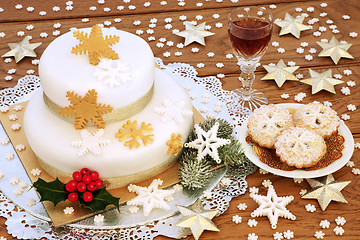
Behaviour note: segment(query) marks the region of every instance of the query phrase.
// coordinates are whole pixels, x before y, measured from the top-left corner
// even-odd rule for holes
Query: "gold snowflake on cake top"
[[[125,140],[130,138],[131,139],[125,142],[125,146],[127,146],[131,149],[134,147],[138,148],[140,145],[139,140],[141,139],[144,145],[146,145],[149,143],[153,142],[153,138],[154,134],[150,134],[144,135],[144,132],[152,132],[153,130],[152,126],[151,124],[147,124],[143,122],[141,123],[141,127],[138,129],[136,129],[137,125],[137,121],[136,120],[132,122],[132,121],[128,120],[126,124],[123,124],[123,129],[119,129],[117,133],[115,135],[121,142]]]
[[[59,110],[59,114],[64,116],[68,116],[75,117],[75,121],[74,125],[76,129],[83,129],[89,121],[93,124],[99,128],[105,128],[105,123],[101,116],[103,114],[111,112],[113,109],[110,105],[106,104],[97,104],[97,92],[93,89],[89,90],[83,98],[79,95],[72,91],[68,91],[66,96],[70,102],[70,105]]]
[[[171,154],[176,155],[178,154],[178,150],[182,148],[183,146],[181,142],[182,136],[183,135],[179,134],[172,133],[171,138],[170,140],[166,141],[167,146],[169,146],[169,148],[167,152],[167,154]]]
[[[119,40],[119,36],[107,36],[103,37],[102,30],[100,25],[94,25],[89,36],[88,33],[82,32],[78,30],[73,32],[73,36],[80,41],[80,44],[72,48],[71,53],[76,54],[85,54],[87,53],[89,57],[89,61],[91,65],[98,65],[102,57],[114,60],[119,58],[118,54],[112,49],[109,47],[120,41]]]

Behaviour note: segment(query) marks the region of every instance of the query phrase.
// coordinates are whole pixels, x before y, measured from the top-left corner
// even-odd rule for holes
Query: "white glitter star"
[[[154,179],[151,184],[147,187],[143,187],[131,184],[127,187],[130,192],[135,192],[138,196],[131,200],[127,202],[127,205],[134,206],[143,206],[143,212],[145,216],[148,216],[153,209],[156,208],[167,210],[171,209],[166,202],[172,200],[172,195],[174,192],[174,190],[163,190],[158,187],[164,182],[159,179]]]
[[[251,217],[268,216],[272,229],[276,229],[278,220],[279,217],[283,217],[289,219],[294,220],[297,218],[290,211],[286,209],[286,205],[290,203],[294,198],[293,196],[279,197],[277,196],[273,186],[271,184],[268,188],[267,196],[264,196],[256,194],[250,194],[250,197],[259,204],[259,207],[251,213]]]
[[[218,163],[222,162],[221,161],[218,154],[218,148],[222,146],[230,143],[230,139],[226,139],[218,138],[217,136],[219,125],[217,121],[212,128],[208,131],[206,132],[197,124],[194,125],[195,130],[197,137],[198,138],[193,141],[185,144],[184,146],[190,148],[194,148],[198,150],[197,160],[200,161],[208,154]]]
[[[80,131],[81,139],[72,140],[71,145],[74,147],[80,148],[78,155],[82,157],[83,156],[90,152],[94,154],[95,155],[100,155],[101,153],[101,147],[107,146],[110,142],[109,138],[108,140],[103,138],[104,133],[104,129],[99,129],[93,134],[88,131],[88,130],[84,129]]]

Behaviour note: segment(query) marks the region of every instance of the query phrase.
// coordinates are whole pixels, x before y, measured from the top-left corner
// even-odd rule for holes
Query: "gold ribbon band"
[[[143,96],[135,102],[126,106],[121,108],[115,109],[112,112],[105,114],[102,115],[103,120],[107,123],[119,121],[130,117],[134,115],[144,109],[144,108],[150,101],[153,95],[154,89],[154,83],[153,85],[149,91]],[[43,98],[45,103],[51,111],[64,120],[71,123],[74,123],[74,117],[60,115],[58,112],[62,108],[59,106],[50,99],[44,92],[43,94]]]
[[[107,178],[102,178],[108,189],[111,189],[123,187],[129,184],[141,181],[156,175],[164,171],[174,164],[175,162],[182,153],[182,150],[176,156],[172,155],[166,161],[159,165],[150,169],[143,171],[139,173],[123,176]],[[38,157],[37,158],[41,167],[45,171],[50,175],[55,178],[57,177],[66,183],[72,179],[72,175],[56,168],[55,168],[42,160]]]

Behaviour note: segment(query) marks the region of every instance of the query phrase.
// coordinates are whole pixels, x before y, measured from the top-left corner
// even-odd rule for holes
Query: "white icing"
[[[95,70],[94,75],[98,80],[103,81],[103,83],[111,87],[116,87],[128,82],[132,80],[132,73],[129,67],[126,63],[119,60],[102,59],[98,65]]]
[[[103,35],[116,35],[120,37],[119,42],[110,47],[119,55],[119,61],[126,63],[131,71],[132,78],[133,80],[126,84],[121,84],[121,86],[111,88],[100,81],[94,76],[97,66],[91,65],[87,54],[77,55],[71,53],[72,48],[79,44],[79,41],[74,37],[72,31],[64,34],[51,42],[42,55],[39,66],[39,74],[44,92],[53,102],[61,107],[69,106],[69,102],[66,96],[66,91],[74,91],[83,97],[89,89],[95,89],[98,93],[98,102],[109,104],[115,109],[123,107],[135,102],[144,95],[149,92],[153,84],[154,78],[154,56],[148,44],[141,38],[135,35],[119,30],[106,28],[102,28]],[[79,30],[90,34],[91,28],[85,28]]]
[[[78,157],[78,149],[72,147],[70,143],[73,139],[77,139],[79,135],[79,131],[74,128],[73,124],[63,120],[48,109],[43,100],[41,89],[36,93],[27,106],[24,118],[24,128],[29,143],[32,149],[39,158],[51,166],[63,171],[63,172],[70,173],[85,167],[98,171],[101,177],[105,178],[110,177],[126,176],[131,174],[135,174],[155,167],[161,164],[170,157],[167,153],[168,147],[165,142],[171,138],[172,133],[182,134],[187,137],[192,127],[193,121],[192,117],[187,116],[182,124],[172,121],[165,123],[160,120],[162,116],[154,111],[154,107],[162,104],[163,99],[167,98],[173,102],[177,102],[184,101],[184,109],[188,111],[192,110],[192,105],[187,93],[178,83],[165,73],[160,70],[156,69],[156,78],[154,88],[154,94],[151,100],[145,108],[139,113],[129,118],[132,121],[151,123],[153,128],[154,140],[151,144],[137,148],[129,149],[114,136],[127,120],[106,124],[103,138],[112,140],[109,145],[103,147],[101,155],[88,154],[82,157]],[[92,126],[87,126],[86,129],[92,132],[96,132],[96,128]],[[183,137],[182,144],[186,141],[186,137]]]

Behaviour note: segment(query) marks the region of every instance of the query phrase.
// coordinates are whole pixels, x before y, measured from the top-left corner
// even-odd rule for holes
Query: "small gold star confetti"
[[[351,44],[345,43],[341,43],[333,36],[329,43],[321,42],[317,42],[318,45],[324,49],[319,53],[318,57],[327,57],[327,56],[331,57],[331,58],[336,65],[340,59],[341,58],[347,58],[351,59],[355,58],[346,51],[353,45]]]
[[[204,230],[215,231],[220,231],[216,226],[211,220],[213,218],[219,213],[219,210],[205,210],[202,206],[201,200],[199,198],[195,203],[188,207],[181,206],[177,205],[178,209],[183,216],[175,226],[186,228],[190,228],[191,231],[195,239],[198,240],[200,236]]]
[[[210,36],[215,34],[213,33],[205,30],[206,21],[196,26],[188,22],[185,23],[185,28],[186,30],[176,33],[176,35],[180,36],[185,38],[185,42],[184,45],[186,46],[192,43],[193,42],[197,42],[205,46],[205,37]]]
[[[37,55],[34,50],[36,48],[42,44],[43,43],[29,43],[29,41],[28,37],[26,37],[19,43],[8,43],[8,47],[9,46],[11,50],[3,55],[1,56],[4,57],[9,57],[14,56],[15,58],[16,63],[17,63],[25,57],[36,57]]]
[[[270,80],[274,79],[279,87],[283,85],[286,80],[299,81],[299,79],[294,76],[293,73],[295,71],[300,67],[298,66],[286,67],[286,66],[283,60],[281,59],[277,64],[276,66],[264,65],[262,66],[269,72],[260,80]]]
[[[303,22],[305,18],[305,16],[301,16],[296,18],[292,17],[289,13],[286,13],[285,18],[284,20],[275,21],[274,23],[280,27],[281,27],[281,30],[279,36],[280,36],[291,33],[291,34],[297,38],[301,37],[300,36],[300,32],[302,31],[311,29],[311,27],[303,24]]]
[[[333,178],[332,174],[323,177],[312,179],[306,179],[310,185],[312,189],[301,198],[308,199],[317,199],[322,210],[324,211],[327,207],[331,201],[335,201],[343,203],[347,203],[346,199],[343,196],[340,191],[348,185],[352,181],[335,181],[334,177]]]
[[[336,94],[336,92],[333,85],[337,85],[343,83],[344,81],[339,80],[332,77],[332,70],[330,69],[324,72],[320,73],[313,70],[309,69],[309,72],[311,76],[311,78],[306,79],[299,81],[301,82],[312,86],[312,94],[314,94],[322,90],[325,90],[330,92],[334,94]]]

